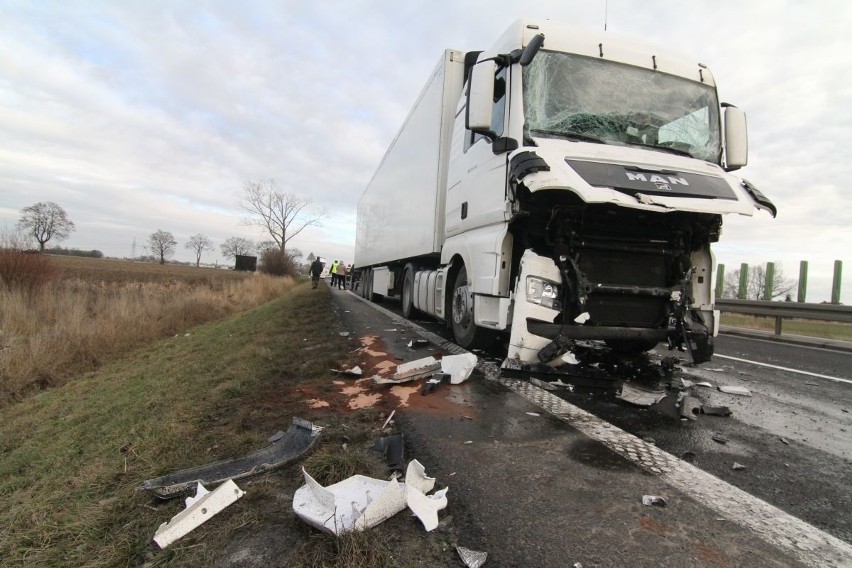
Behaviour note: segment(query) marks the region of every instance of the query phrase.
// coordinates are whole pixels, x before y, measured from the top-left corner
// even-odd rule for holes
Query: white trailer
[[[753,215],[756,207],[775,213],[775,207],[748,182],[729,173],[747,164],[745,116],[737,107],[719,103],[712,73],[703,64],[642,45],[620,41],[606,33],[586,32],[551,22],[518,21],[486,52],[446,50],[358,203],[355,266],[362,271],[361,293],[367,298],[398,294],[406,318],[418,311],[446,321],[459,344],[469,347],[495,331],[509,331],[509,358],[534,363],[545,346],[579,340],[602,340],[615,350],[634,352],[648,349],[662,341],[687,348],[696,362],[710,360],[719,317],[714,305],[712,243],[719,239],[723,214]]]

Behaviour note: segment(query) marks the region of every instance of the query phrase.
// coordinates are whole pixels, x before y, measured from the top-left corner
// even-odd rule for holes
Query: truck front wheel
[[[452,292],[450,320],[453,333],[457,343],[462,347],[467,348],[480,345],[485,341],[486,330],[475,325],[473,298],[465,267],[463,265],[455,277]]]

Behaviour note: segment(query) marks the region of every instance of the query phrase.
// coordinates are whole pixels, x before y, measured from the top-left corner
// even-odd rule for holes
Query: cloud
[[[608,33],[639,39],[679,53],[692,54],[712,68],[722,97],[748,112],[751,157],[742,173],[779,206],[779,217],[729,218],[716,254],[722,262],[759,261],[806,256],[821,265],[843,257],[852,238],[847,212],[852,210],[852,194],[844,189],[852,169],[846,154],[852,142],[852,42],[847,31],[852,23],[852,4],[835,1],[816,4],[777,0],[694,2],[611,0],[607,2],[476,0],[466,2],[357,0],[347,2],[257,1],[159,2],[82,2],[5,3],[0,9],[0,127],[5,139],[0,151],[0,223],[15,223],[19,209],[41,199],[56,201],[67,209],[78,228],[66,244],[126,256],[134,236],[138,243],[158,228],[172,231],[179,241],[201,231],[219,243],[233,234],[262,240],[263,234],[245,225],[236,199],[245,180],[273,177],[285,189],[310,197],[329,214],[322,227],[310,229],[293,241],[298,248],[335,251],[327,256],[352,257],[355,204],[444,48],[484,49],[518,16],[544,17],[600,29],[606,17]],[[180,246],[177,257],[190,259]]]

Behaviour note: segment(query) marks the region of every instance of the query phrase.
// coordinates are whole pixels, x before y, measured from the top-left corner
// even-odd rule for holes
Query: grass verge
[[[782,326],[782,333],[787,334],[808,336],[829,339],[852,341],[852,325],[836,322],[826,322],[809,320],[789,319],[784,319]],[[723,313],[721,321],[722,325],[768,331],[775,331],[775,318],[741,314]]]
[[[360,566],[377,568],[412,564],[405,558],[416,558],[419,566],[444,566],[450,549],[438,531],[425,535],[416,520],[401,514],[369,532],[338,540],[309,528],[292,514],[292,493],[302,484],[301,463],[238,483],[247,496],[168,548],[160,551],[151,539],[157,527],[184,508],[181,498],[162,502],[135,489],[146,479],[213,461],[237,457],[266,445],[268,436],[288,426],[292,416],[301,416],[326,427],[319,448],[304,465],[311,474],[329,484],[355,472],[382,478],[387,473],[377,454],[367,449],[383,420],[380,410],[347,411],[308,408],[304,398],[336,390],[327,371],[346,359],[349,346],[331,321],[330,291],[298,284],[284,297],[236,317],[194,328],[190,336],[179,335],[134,351],[92,373],[0,410],[0,564],[12,566],[81,567],[147,566]]]

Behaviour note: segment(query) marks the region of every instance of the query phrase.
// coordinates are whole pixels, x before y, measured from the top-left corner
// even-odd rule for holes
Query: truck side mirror
[[[744,111],[734,106],[723,102],[725,128],[724,132],[725,136],[725,169],[728,171],[736,170],[746,165],[748,160],[748,150],[746,117]]]
[[[496,63],[492,60],[479,62],[471,68],[467,95],[466,116],[466,129],[493,139],[495,135],[491,130],[492,117],[494,102],[494,85],[496,70]]]

